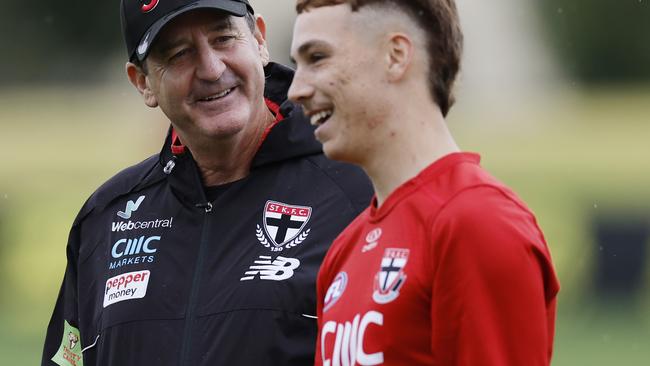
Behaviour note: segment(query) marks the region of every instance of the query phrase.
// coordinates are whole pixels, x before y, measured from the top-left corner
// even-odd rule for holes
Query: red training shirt
[[[497,181],[479,166],[480,156],[468,153],[454,153],[440,159],[394,191],[378,210],[374,201],[334,242],[320,269],[317,287],[319,333],[316,354],[316,365],[334,366],[355,365],[430,365],[453,366],[508,365],[549,366],[552,350],[556,302],[559,287],[545,240],[532,213],[512,191]]]

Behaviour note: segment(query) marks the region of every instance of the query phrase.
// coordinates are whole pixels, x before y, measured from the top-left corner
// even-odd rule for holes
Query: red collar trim
[[[173,155],[180,155],[184,153],[185,151],[185,145],[182,144],[178,135],[173,127],[172,126],[171,138],[172,142],[171,143],[171,150]]]
[[[267,128],[263,134],[258,146],[258,150],[266,139],[272,128],[284,119],[284,116],[281,114],[279,105],[267,98],[265,98],[266,105],[276,117],[273,123],[269,126]]]

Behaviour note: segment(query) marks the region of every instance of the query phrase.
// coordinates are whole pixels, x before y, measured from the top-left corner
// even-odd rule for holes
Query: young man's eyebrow
[[[329,47],[327,43],[323,41],[317,40],[311,40],[304,43],[300,46],[298,48],[296,51],[296,56],[300,56],[302,57],[308,53],[311,49],[319,47],[324,48],[325,48]],[[294,64],[295,63],[295,59],[291,56],[291,60]]]

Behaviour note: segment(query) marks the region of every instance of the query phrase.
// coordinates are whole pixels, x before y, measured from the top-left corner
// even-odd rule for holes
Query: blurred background
[[[466,38],[464,65],[457,89],[458,101],[448,121],[462,148],[482,153],[483,165],[519,193],[536,214],[551,249],[561,284],[553,366],[603,365],[650,365],[650,230],[650,0],[509,0],[481,1],[457,0]],[[75,0],[60,2],[4,0],[0,20],[0,132],[0,272],[0,363],[4,365],[38,365],[44,334],[64,272],[67,232],[80,206],[97,187],[116,172],[158,152],[169,122],[159,111],[147,108],[124,75],[126,54],[122,44],[117,0],[92,2]],[[251,0],[255,8],[267,18],[269,43],[274,59],[287,64],[294,12],[294,0]]]

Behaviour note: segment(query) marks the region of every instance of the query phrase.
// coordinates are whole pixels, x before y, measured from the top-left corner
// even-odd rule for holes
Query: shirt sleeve
[[[69,239],[66,251],[67,263],[64,277],[52,316],[47,329],[43,351],[41,365],[43,366],[66,365],[73,365],[75,360],[79,360],[81,356],[81,347],[79,331],[78,310],[77,278],[78,242],[77,238],[78,234],[78,229],[74,226],[70,233]],[[73,362],[67,361],[69,358]]]
[[[453,366],[524,365],[549,365],[552,351],[555,315],[555,298],[559,288],[545,240],[532,215],[524,205],[513,196],[494,187],[484,186],[469,189],[459,194],[446,205],[432,223],[432,238],[434,242],[431,257],[433,264],[431,318],[432,339],[431,345],[436,364]]]

